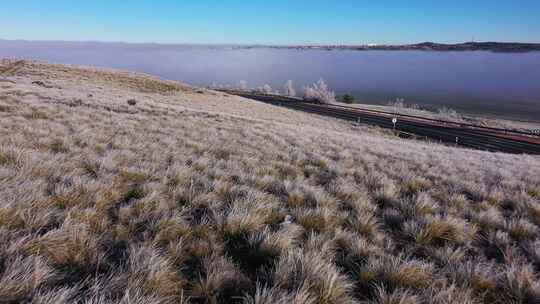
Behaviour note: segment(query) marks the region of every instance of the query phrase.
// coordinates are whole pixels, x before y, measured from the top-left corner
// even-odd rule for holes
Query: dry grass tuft
[[[51,283],[55,275],[54,270],[49,267],[40,257],[30,257],[26,258],[19,257],[4,262],[5,268],[1,277],[0,278],[0,299],[5,303],[10,303],[23,302],[29,300],[29,295],[35,290],[48,283]]]
[[[507,228],[509,235],[518,240],[535,239],[538,233],[538,227],[526,219],[512,219],[507,222]]]
[[[457,218],[426,217],[425,220],[420,223],[414,222],[407,223],[404,229],[405,233],[410,235],[414,240],[416,244],[421,245],[441,246],[449,243],[454,244],[463,245],[471,241],[475,233],[476,229],[465,221]]]
[[[315,303],[355,303],[354,299],[351,297],[352,285],[346,277],[342,274],[333,266],[319,253],[313,252],[306,254],[297,251],[287,253],[282,256],[276,268],[274,281],[278,283],[280,288],[284,289],[290,292],[297,292],[305,288],[315,297]]]
[[[81,225],[72,224],[68,221],[59,229],[53,230],[30,242],[25,247],[25,251],[30,254],[42,256],[58,270],[65,274],[66,280],[77,281],[84,279],[90,273],[96,271],[101,267],[105,257],[105,252],[100,246],[99,239],[90,233],[87,228]]]
[[[369,303],[384,304],[415,304],[420,302],[417,296],[416,296],[407,290],[400,290],[400,289],[389,292],[382,287],[378,287],[377,290],[376,299]]]

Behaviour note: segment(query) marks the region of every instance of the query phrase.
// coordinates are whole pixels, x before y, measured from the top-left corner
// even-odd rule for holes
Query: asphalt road
[[[383,112],[332,105],[307,103],[299,99],[234,91],[225,91],[228,93],[293,109],[365,124],[375,125],[383,128],[394,129],[393,119],[396,118],[395,131],[399,136],[431,140],[481,150],[519,154],[533,154],[540,155],[540,137],[526,134],[518,131],[497,129],[450,122],[446,122],[405,115],[397,115]]]

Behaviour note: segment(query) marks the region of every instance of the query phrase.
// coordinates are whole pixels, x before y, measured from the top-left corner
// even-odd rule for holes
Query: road
[[[403,137],[410,137],[424,139],[481,150],[519,154],[531,154],[540,155],[540,137],[521,131],[499,129],[425,118],[416,116],[395,114],[386,112],[334,105],[307,103],[300,99],[280,96],[260,94],[230,90],[223,90],[224,92],[268,103],[293,109],[342,119],[355,122],[368,124],[390,129],[395,129],[396,134]],[[397,120],[394,127],[393,119]]]

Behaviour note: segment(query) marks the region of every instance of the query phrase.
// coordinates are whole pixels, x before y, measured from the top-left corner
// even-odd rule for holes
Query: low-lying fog
[[[540,52],[517,54],[509,54],[485,52],[432,52],[410,51],[338,51],[255,48],[249,49],[224,46],[202,46],[106,43],[32,42],[0,40],[0,57],[13,57],[44,60],[49,62],[101,66],[144,72],[200,86],[207,86],[213,83],[236,85],[244,79],[251,88],[267,84],[276,89],[281,89],[287,80],[292,80],[299,91],[304,86],[322,77],[338,93],[353,93],[361,103],[384,104],[395,98],[405,98],[407,103],[414,103],[430,107],[446,106],[461,111],[503,115],[509,117],[540,121]]]

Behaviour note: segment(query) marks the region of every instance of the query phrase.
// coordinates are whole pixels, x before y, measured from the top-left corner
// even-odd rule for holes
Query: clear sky
[[[458,0],[450,1],[428,0],[379,1],[369,0],[156,0],[132,0],[128,1],[104,0],[0,0],[0,39],[94,41],[156,42],[167,43],[230,43],[251,44],[340,43],[344,44],[367,43],[407,43],[427,41],[446,42],[480,41],[499,41],[540,42],[540,0]]]

